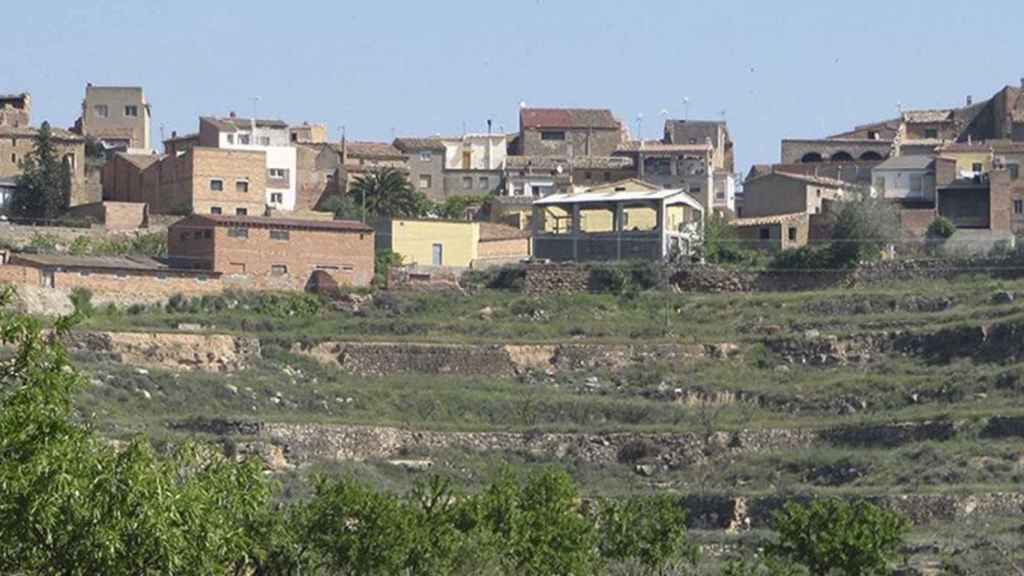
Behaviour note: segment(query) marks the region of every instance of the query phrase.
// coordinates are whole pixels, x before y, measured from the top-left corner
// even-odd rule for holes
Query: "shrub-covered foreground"
[[[169,454],[157,454],[143,438],[117,447],[97,435],[74,414],[71,396],[83,384],[58,341],[77,319],[63,318],[47,336],[35,320],[5,313],[0,320],[0,340],[17,352],[0,365],[0,573],[81,575],[196,574],[510,575],[671,574],[688,573],[698,561],[695,547],[687,540],[684,511],[670,497],[648,496],[585,503],[567,474],[553,469],[524,478],[508,474],[476,494],[457,494],[443,478],[427,479],[405,496],[380,491],[354,478],[319,478],[310,497],[285,506],[276,499],[274,486],[255,462],[237,462],[202,446],[182,445]],[[868,504],[830,501],[788,507],[778,518],[779,541],[768,543],[766,561],[728,565],[726,573],[793,574],[805,567],[853,575],[885,573],[907,527],[901,520]],[[5,306],[11,294],[2,293],[0,303]]]

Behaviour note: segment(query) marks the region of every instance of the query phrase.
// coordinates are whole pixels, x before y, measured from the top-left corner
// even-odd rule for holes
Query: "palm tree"
[[[384,167],[373,169],[367,174],[356,178],[351,189],[354,198],[362,203],[364,222],[367,214],[383,218],[400,217],[418,217],[426,214],[429,203],[425,195],[414,190],[403,172],[395,168]]]

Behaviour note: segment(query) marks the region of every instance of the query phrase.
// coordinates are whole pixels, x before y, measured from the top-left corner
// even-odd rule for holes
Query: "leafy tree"
[[[320,208],[321,210],[334,213],[336,219],[345,220],[361,220],[363,217],[362,209],[357,199],[350,193],[346,194],[334,195],[324,200]]]
[[[70,207],[71,175],[68,165],[63,162],[56,147],[49,124],[44,122],[36,135],[33,149],[23,160],[20,166],[22,173],[18,178],[12,200],[12,211],[18,216],[32,218],[56,219]]]
[[[942,216],[939,216],[930,223],[927,229],[927,235],[929,238],[945,240],[951,237],[956,231],[956,227],[949,219]]]
[[[373,216],[382,218],[401,217],[420,217],[426,215],[431,204],[424,194],[414,190],[403,172],[395,168],[385,167],[376,169],[365,175],[356,178],[350,194],[353,199],[361,203],[365,197],[367,217]]]
[[[909,530],[909,523],[901,516],[864,501],[850,502],[834,498],[816,500],[808,504],[789,503],[775,516],[774,529],[779,539],[765,549],[769,557],[793,562],[805,566],[812,575],[839,574],[845,576],[869,576],[890,574],[892,563]]]
[[[707,219],[704,230],[703,248],[706,261],[712,263],[741,263],[749,259],[748,251],[741,245],[741,241],[735,229],[722,214],[716,212]]]
[[[861,193],[848,200],[840,202],[835,213],[832,229],[831,257],[833,267],[844,268],[854,267],[862,261],[877,259],[881,254],[883,248],[897,239],[900,232],[899,217],[893,204],[881,198],[876,198],[866,193]]]
[[[618,501],[603,502],[599,519],[600,531],[600,551],[603,559],[618,561],[635,561],[649,574],[662,574],[684,561],[697,563],[697,547],[687,544],[686,531],[686,513],[673,498],[666,496],[644,497],[640,496]]]
[[[240,464],[192,446],[184,446],[168,458],[159,458],[145,442],[136,441],[119,450],[102,440],[73,417],[71,396],[82,384],[82,378],[70,365],[59,341],[79,317],[59,318],[52,336],[44,336],[39,321],[4,313],[0,317],[0,341],[17,349],[14,357],[0,366],[0,573],[73,575],[206,574],[242,571],[259,557],[264,546],[258,530],[266,518],[270,489],[259,466],[252,462]],[[11,300],[10,290],[0,293],[0,308]]]
[[[479,206],[484,210],[490,201],[491,195],[484,195],[461,195],[451,196],[447,198],[442,202],[437,204],[433,210],[436,215],[441,218],[456,220],[462,220],[466,218],[466,210],[473,206]]]

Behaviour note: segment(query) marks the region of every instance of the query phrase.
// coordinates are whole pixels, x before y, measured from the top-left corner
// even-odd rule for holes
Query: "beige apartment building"
[[[130,151],[150,151],[150,106],[145,97],[141,87],[94,86],[88,83],[82,106],[82,114],[76,125],[76,131],[85,136],[98,139],[109,148]]]

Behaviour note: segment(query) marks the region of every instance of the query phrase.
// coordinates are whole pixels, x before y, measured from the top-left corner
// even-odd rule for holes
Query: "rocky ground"
[[[308,314],[290,308],[262,314],[231,298],[179,310],[99,311],[72,340],[72,348],[92,384],[81,394],[80,411],[114,438],[146,433],[159,443],[192,437],[218,442],[230,453],[257,456],[285,483],[287,495],[301,496],[303,484],[293,481],[319,470],[347,470],[399,491],[426,473],[443,474],[472,489],[506,467],[563,466],[594,496],[658,490],[676,494],[690,512],[690,525],[707,550],[727,554],[754,541],[782,501],[822,494],[869,498],[906,514],[916,526],[908,556],[918,573],[941,567],[982,566],[991,574],[1011,574],[1011,557],[1024,548],[1024,308],[1017,299],[1024,282],[972,278],[900,283],[870,289],[793,293],[697,295],[654,293],[625,297],[587,295],[538,297],[492,292],[463,295],[358,295]]]

